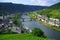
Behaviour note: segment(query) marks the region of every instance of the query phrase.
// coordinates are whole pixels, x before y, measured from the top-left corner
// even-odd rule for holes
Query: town
[[[8,30],[8,29],[12,30],[12,32],[18,33],[22,33],[31,32],[31,29],[30,29],[22,24],[20,25],[19,23],[19,26],[13,23],[13,19],[12,21],[11,17],[14,17],[18,14],[9,14],[11,15],[1,16],[0,17],[0,30],[4,31],[3,32]],[[19,19],[20,19],[20,18],[19,17]]]
[[[56,18],[48,18],[47,16],[38,14],[36,14],[34,15],[37,20],[39,21],[39,20],[47,23],[51,25],[51,26],[55,26],[59,28],[60,26],[60,20]]]

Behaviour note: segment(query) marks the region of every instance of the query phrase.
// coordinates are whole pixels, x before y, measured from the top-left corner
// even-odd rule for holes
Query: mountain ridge
[[[60,19],[60,2],[58,3],[57,3],[49,7],[44,10],[38,10],[37,12],[40,14],[47,15],[47,16],[52,18],[56,18]]]
[[[38,6],[26,5],[20,4],[8,3],[0,3],[0,13],[4,12],[8,11],[6,12],[12,12],[10,13],[17,12],[26,12],[39,10],[41,9],[41,10],[47,7],[45,6]]]

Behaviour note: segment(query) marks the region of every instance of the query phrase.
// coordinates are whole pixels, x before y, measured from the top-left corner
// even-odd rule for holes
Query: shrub
[[[2,34],[2,30],[0,30],[0,34]]]
[[[32,34],[35,36],[40,36],[38,37],[44,36],[44,34],[39,28],[35,28],[32,30]]]
[[[8,29],[5,31],[0,30],[0,34],[17,34],[17,32],[14,32],[10,29]]]
[[[14,32],[10,29],[6,29],[8,30],[4,33],[7,34],[17,34],[17,32]]]

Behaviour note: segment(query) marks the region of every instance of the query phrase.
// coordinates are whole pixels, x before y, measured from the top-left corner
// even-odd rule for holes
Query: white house
[[[37,16],[37,20],[41,20],[42,16],[38,14]]]
[[[59,19],[53,18],[49,18],[49,24],[54,26],[58,26],[56,27],[60,26],[60,22]]]
[[[48,22],[48,17],[43,15],[42,15],[42,21],[47,22]]]

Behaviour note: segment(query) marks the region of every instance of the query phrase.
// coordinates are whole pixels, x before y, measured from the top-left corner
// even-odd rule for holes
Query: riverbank
[[[54,30],[60,32],[60,28],[54,27],[56,26],[52,26],[45,22],[35,20],[38,22],[42,25],[44,25],[44,26]]]
[[[49,28],[57,31],[60,32],[60,28],[58,27],[52,26],[50,25],[46,22],[41,21],[35,18],[35,17],[34,13],[31,13],[27,15],[30,16],[33,20],[38,22],[43,25]]]

